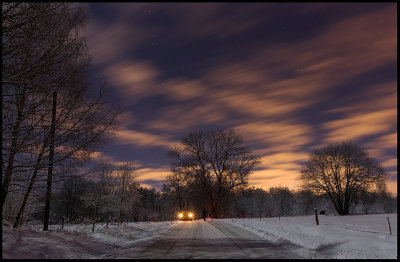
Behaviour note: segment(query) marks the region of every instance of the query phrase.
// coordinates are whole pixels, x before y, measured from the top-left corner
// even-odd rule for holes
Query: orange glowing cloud
[[[396,124],[395,120],[397,117],[397,109],[389,109],[369,113],[361,114],[356,114],[343,119],[336,120],[328,122],[323,124],[323,128],[327,130],[328,133],[325,139],[325,143],[330,143],[338,141],[348,141],[346,140],[356,141],[364,137],[381,133],[384,133],[391,130]]]
[[[141,168],[136,170],[135,173],[139,182],[141,181],[150,180],[155,180],[164,181],[167,175],[170,171],[169,167],[163,167],[159,168]]]
[[[233,128],[243,135],[249,143],[260,143],[266,146],[269,150],[280,151],[294,151],[298,150],[303,146],[311,142],[312,140],[313,130],[309,125],[293,123],[283,121],[279,122],[267,122],[269,121],[259,122],[261,121],[244,124]]]
[[[126,129],[120,129],[116,131],[115,138],[119,143],[124,144],[131,144],[138,147],[142,148],[155,147],[159,146],[160,147],[171,148],[176,142],[169,139],[167,135],[159,135],[143,132],[136,131],[131,129],[130,130]]]

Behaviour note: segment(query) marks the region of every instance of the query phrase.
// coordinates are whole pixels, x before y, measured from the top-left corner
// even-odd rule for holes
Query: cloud
[[[393,133],[382,135],[376,138],[365,144],[365,147],[370,150],[374,150],[374,154],[377,156],[383,156],[387,150],[396,150],[397,148],[397,132],[393,132]]]
[[[298,189],[299,184],[296,179],[299,173],[287,170],[281,169],[269,169],[265,170],[256,171],[249,176],[249,185],[252,186],[259,187],[264,189],[268,189],[272,187],[283,186],[288,187],[295,190]]]
[[[129,99],[133,102],[158,93],[158,89],[157,78],[160,74],[159,70],[154,67],[150,62],[142,61],[140,62],[126,61],[127,60],[112,64],[106,67],[104,71],[105,75],[112,85],[118,87],[118,91],[124,96]]]
[[[357,141],[365,137],[378,134],[387,132],[392,130],[392,128],[396,126],[397,109],[387,109],[369,113],[353,114],[345,118],[332,121],[322,124],[322,126],[328,133],[324,140],[326,143],[330,143],[340,141],[345,141],[349,140],[353,141]]]
[[[140,23],[132,23],[132,19],[138,16],[147,7],[141,3],[129,4],[113,3],[111,4],[97,3],[97,7],[101,6],[106,9],[109,14],[114,14],[116,17],[110,21],[104,22],[100,19],[91,18],[84,33],[89,48],[89,52],[95,65],[106,66],[110,63],[118,62],[120,59],[124,59],[127,52],[145,43],[157,32],[156,28],[148,26],[144,29]]]
[[[169,99],[179,101],[185,100],[194,99],[201,97],[207,92],[207,88],[201,81],[197,80],[193,80],[181,78],[176,78],[171,80],[167,81],[162,84],[161,89],[164,90],[164,93]]]
[[[135,171],[136,176],[137,174],[137,178],[140,182],[140,180],[165,180],[166,177],[169,172],[170,172],[169,167],[167,167],[163,166],[165,167],[155,168],[141,168]]]
[[[192,102],[191,104],[187,105],[175,105],[169,106],[163,109],[159,117],[154,120],[148,121],[145,126],[150,129],[158,130],[161,131],[178,132],[182,135],[182,132],[189,132],[189,130],[195,129],[198,125],[202,125],[216,123],[220,124],[229,122],[229,115],[217,105],[213,103],[208,104]]]
[[[396,17],[396,10],[392,6],[384,9],[350,18],[332,25],[318,35],[300,42],[292,43],[283,43],[270,47],[255,50],[253,58],[240,63],[223,65],[211,70],[211,80],[223,87],[217,91],[217,98],[229,106],[252,115],[289,115],[301,109],[330,98],[331,93],[327,92],[353,78],[395,61],[397,56]]]
[[[313,133],[313,128],[307,125],[283,121],[277,122],[270,122],[266,121],[264,122],[258,121],[236,126],[233,128],[243,135],[249,143],[259,144],[263,145],[271,150],[280,152],[291,151],[297,151],[312,141]]]
[[[365,147],[370,156],[380,161],[382,165],[390,175],[392,179],[397,180],[397,132],[396,132],[385,135],[379,136],[377,138],[373,139],[365,144]],[[396,158],[393,157],[393,152],[396,152]]]
[[[281,44],[270,47],[255,49],[251,58],[241,62],[220,63],[207,70],[203,76],[196,80],[180,78],[172,79],[162,82],[158,80],[163,71],[147,61],[131,61],[119,62],[108,67],[105,71],[112,84],[118,86],[124,95],[134,99],[161,94],[174,101],[179,101],[192,99],[197,100],[196,104],[220,104],[219,111],[232,111],[256,117],[278,117],[291,116],[300,110],[327,99],[327,90],[331,89],[355,76],[368,72],[391,61],[395,61],[396,53],[396,45],[395,24],[393,18],[393,7],[375,11],[331,25],[323,33],[298,43]],[[201,21],[220,8],[220,5],[204,5],[198,4]],[[190,14],[194,6],[189,4],[177,8],[188,10],[185,15]],[[188,20],[185,24],[197,21],[195,17]],[[377,31],[378,36],[370,33],[372,29]],[[177,12],[167,8],[166,12]],[[384,18],[375,23],[378,17]]]
[[[268,168],[278,168],[288,170],[297,171],[301,169],[300,163],[305,161],[308,160],[308,156],[306,153],[300,152],[282,152],[278,153],[265,155],[261,157],[262,165],[263,167]]]
[[[121,128],[116,131],[115,139],[116,139],[118,143],[123,144],[129,144],[133,145],[138,148],[161,147],[170,148],[177,142],[170,140],[168,135],[159,134],[159,135],[155,134],[137,131],[130,129],[125,129]]]
[[[382,164],[382,166],[385,168],[394,168],[392,167],[396,168],[397,166],[397,158],[392,158],[385,160]]]
[[[101,151],[94,151],[96,152],[92,152],[91,156],[91,160],[92,159],[96,161],[113,161],[113,157],[108,155]]]

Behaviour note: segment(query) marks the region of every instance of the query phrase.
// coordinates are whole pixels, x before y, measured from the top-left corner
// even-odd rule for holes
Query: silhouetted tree
[[[393,204],[394,200],[391,196],[387,189],[387,187],[386,183],[382,182],[381,182],[377,184],[377,186],[378,202],[382,204],[384,212],[386,213],[390,213],[393,212]]]
[[[275,210],[275,215],[280,216],[284,216],[291,215],[293,214],[293,210],[294,196],[288,187],[271,187],[269,190],[269,194]]]
[[[352,202],[359,191],[363,188],[367,188],[375,184],[384,182],[387,178],[387,174],[377,161],[370,158],[367,153],[358,146],[351,143],[341,142],[343,143],[332,144],[320,149],[314,150],[305,166],[301,171],[301,175],[297,178],[301,181],[303,189],[309,189],[318,192],[326,192],[332,201],[336,210],[339,215],[347,215]]]
[[[168,174],[166,179],[168,183],[168,185],[174,189],[174,193],[176,198],[177,206],[181,211],[184,208],[183,203],[184,195],[187,190],[188,185],[184,174],[177,172],[172,171],[170,174]]]
[[[313,205],[315,201],[315,197],[316,198],[312,191],[308,190],[302,190],[297,193],[298,199],[298,201],[302,204],[300,205],[304,208],[305,214],[306,215],[310,214],[310,211],[314,209]]]
[[[172,172],[183,174],[187,181],[194,181],[200,184],[204,188],[208,195],[209,211],[211,217],[218,217],[217,209],[223,198],[234,188],[238,186],[247,184],[248,178],[254,167],[260,165],[260,159],[256,156],[252,155],[248,147],[244,145],[242,137],[231,130],[226,131],[213,131],[209,132],[195,131],[182,138],[180,147],[179,145],[169,151],[168,155],[172,161],[171,166]]]

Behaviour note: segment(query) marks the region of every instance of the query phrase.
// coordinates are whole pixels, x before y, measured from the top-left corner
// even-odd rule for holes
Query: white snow
[[[49,230],[44,233],[42,225],[29,226],[16,229],[3,225],[2,231],[2,251],[3,258],[99,258],[108,253],[121,249],[134,246],[157,237],[179,221],[167,221],[165,222],[138,222],[124,223],[118,227],[116,224],[109,224],[107,229],[105,224],[97,224],[93,233],[91,224],[65,225],[63,230],[61,230],[61,225],[50,225]]]
[[[258,235],[275,242],[285,239],[300,246],[322,252],[332,258],[355,258],[359,259],[378,258],[397,258],[397,214],[374,214],[372,215],[332,216],[318,215],[319,225],[316,225],[315,216],[306,216],[263,218],[261,220],[258,218],[232,219],[223,219],[229,223],[238,224]],[[392,233],[390,236],[387,217],[389,217]]]
[[[319,225],[315,224],[314,216],[305,216],[273,218],[264,218],[226,219],[218,220],[230,224],[234,224],[276,243],[286,240],[308,249],[312,252],[320,252],[324,257],[333,258],[397,258],[397,214],[376,214],[372,215],[340,216],[319,216]],[[102,224],[96,225],[95,233],[91,233],[91,224],[66,225],[62,231],[60,225],[51,225],[49,231],[43,232],[41,225],[24,227],[15,229],[3,224],[2,254],[4,258],[105,258],[109,257],[118,258],[118,254],[129,254],[140,250],[139,246],[144,247],[176,224],[183,222],[175,221],[166,222],[134,222],[118,226],[109,224],[109,228]],[[209,238],[218,238],[219,234],[214,227],[206,227],[201,225],[201,235],[192,236],[192,232],[182,232],[179,237]],[[387,220],[389,216],[393,235],[390,235]]]

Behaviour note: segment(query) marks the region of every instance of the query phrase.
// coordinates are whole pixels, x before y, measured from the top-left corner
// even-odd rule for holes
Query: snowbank
[[[66,225],[62,231],[60,225],[51,225],[48,231],[42,232],[42,225],[23,227],[19,229],[14,229],[7,225],[2,227],[2,252],[3,258],[99,258],[110,253],[118,250],[127,246],[134,246],[140,243],[145,242],[157,237],[168,230],[172,226],[179,222],[175,221],[169,221],[165,222],[137,222],[120,225],[120,226],[109,224],[108,228],[103,224],[96,225],[95,231],[91,232],[92,224]]]
[[[360,259],[377,258],[397,258],[397,214],[375,214],[373,215],[339,216],[319,216],[319,225],[316,225],[314,216],[304,216],[273,218],[257,218],[235,219],[222,219],[225,221],[236,225],[240,225],[258,235],[275,242],[285,239],[301,246],[321,252],[332,258],[356,258]],[[392,232],[390,236],[387,217],[389,216]]]

